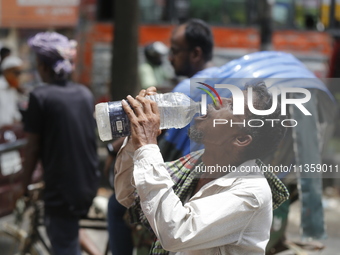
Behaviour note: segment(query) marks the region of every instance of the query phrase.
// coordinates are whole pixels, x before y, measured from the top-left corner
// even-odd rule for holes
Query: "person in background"
[[[37,34],[28,41],[30,48],[36,53],[37,69],[40,76],[45,85],[37,87],[30,93],[29,102],[24,128],[27,133],[27,144],[25,150],[24,173],[24,190],[26,189],[38,161],[41,160],[44,172],[45,189],[43,195],[45,210],[45,225],[54,255],[81,255],[78,233],[79,233],[79,219],[86,215],[98,188],[100,173],[97,168],[98,162],[96,143],[94,112],[94,100],[93,96],[87,87],[70,81],[70,76],[73,70],[72,61],[74,54],[74,43],[64,36],[54,32],[46,32]]]
[[[177,76],[186,76],[188,78],[181,81],[173,90],[173,92],[182,92],[191,98],[190,89],[190,78],[211,78],[218,70],[218,68],[213,66],[212,60],[213,54],[213,35],[208,25],[202,20],[196,19],[192,19],[174,29],[171,38],[171,46],[169,54],[169,60]],[[162,154],[165,161],[171,161],[188,154],[190,150],[190,142],[187,133],[188,133],[189,125],[181,129],[170,129],[165,131],[159,139],[159,146]],[[196,101],[200,99],[192,98]]]
[[[145,46],[144,51],[145,63],[141,64],[139,68],[139,75],[142,89],[146,89],[149,87],[158,87],[158,88],[171,90],[174,76],[171,68],[166,66],[163,59],[166,54],[168,53],[168,49],[162,42],[156,41]]]
[[[0,67],[2,63],[5,59],[7,57],[11,55],[11,51],[10,49],[6,47],[2,47],[0,50]]]
[[[19,94],[18,90],[19,86],[19,79],[21,72],[23,63],[21,59],[17,57],[13,56],[8,56],[2,63],[0,68],[2,71],[2,75],[0,75],[0,127],[6,125],[11,125],[17,122],[21,122],[21,115],[18,107],[19,99]]]

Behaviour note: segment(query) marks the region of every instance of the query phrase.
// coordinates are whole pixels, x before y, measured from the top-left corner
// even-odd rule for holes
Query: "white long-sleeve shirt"
[[[156,235],[159,239],[164,249],[171,251],[171,254],[184,255],[242,254],[264,254],[269,237],[272,218],[272,204],[271,191],[266,179],[259,173],[243,173],[241,177],[239,173],[230,173],[224,177],[213,180],[205,185],[183,205],[179,198],[174,192],[172,188],[174,184],[165,166],[157,145],[145,145],[134,152],[133,147],[129,144],[122,150],[117,159],[115,184],[116,196],[119,202],[128,208],[133,203],[135,186],[141,202],[142,209]],[[253,160],[238,166],[255,165]]]

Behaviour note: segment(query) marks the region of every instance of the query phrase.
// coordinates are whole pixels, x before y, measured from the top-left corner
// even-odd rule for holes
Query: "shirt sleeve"
[[[240,240],[245,229],[256,214],[259,203],[255,197],[250,192],[237,190],[225,192],[220,192],[196,199],[192,199],[183,205],[178,197],[174,192],[172,188],[173,182],[165,166],[157,145],[146,145],[136,150],[134,157],[134,178],[142,209],[150,224],[154,232],[159,239],[164,249],[175,252],[189,250],[206,249],[228,244],[237,244]]]
[[[124,142],[120,150],[117,155],[114,171],[115,173],[114,185],[116,197],[117,201],[121,204],[127,208],[131,207],[133,205],[136,198],[135,191],[135,187],[133,183],[133,167],[134,169],[133,160],[133,155],[135,151],[131,142],[128,137],[124,141]]]
[[[42,132],[43,124],[43,110],[41,105],[39,101],[36,96],[32,93],[31,92],[29,99],[29,103],[26,115],[24,126],[25,131],[27,132],[39,134]]]

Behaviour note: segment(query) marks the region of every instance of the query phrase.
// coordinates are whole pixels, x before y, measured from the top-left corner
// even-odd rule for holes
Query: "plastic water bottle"
[[[156,102],[158,106],[160,114],[160,129],[178,128],[182,128],[189,124],[196,113],[201,113],[200,102],[195,102],[183,93],[174,92],[174,93],[156,94],[147,96],[145,97]],[[115,102],[100,103],[95,106],[95,112],[99,136],[102,141],[106,141],[130,135],[130,123],[128,117],[123,109],[120,101],[113,101]]]

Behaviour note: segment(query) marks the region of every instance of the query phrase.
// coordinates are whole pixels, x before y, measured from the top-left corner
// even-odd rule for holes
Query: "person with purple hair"
[[[99,180],[98,161],[96,149],[95,122],[93,117],[94,107],[94,99],[88,88],[80,84],[73,83],[70,79],[73,69],[72,61],[75,55],[75,49],[76,43],[62,35],[54,32],[40,33],[29,39],[28,43],[31,49],[36,53],[37,69],[45,86],[39,86],[30,93],[27,115],[24,126],[28,139],[25,153],[24,172],[24,185],[25,190],[38,161],[41,160],[44,172],[45,189],[43,195],[45,210],[45,224],[48,236],[51,242],[53,254],[57,255],[62,254],[77,255],[81,254],[79,242],[79,218],[86,215],[98,188]]]

